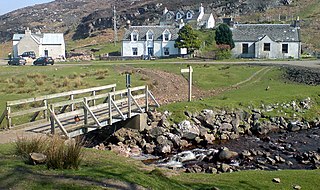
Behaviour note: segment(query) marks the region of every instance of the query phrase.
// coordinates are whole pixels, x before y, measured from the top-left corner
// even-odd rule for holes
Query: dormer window
[[[147,40],[153,40],[153,32],[152,31],[148,31],[147,34]]]
[[[171,19],[171,15],[168,13],[166,16],[167,20],[170,20]]]
[[[180,19],[181,18],[181,14],[178,12],[176,15],[176,19]]]
[[[131,41],[138,41],[138,33],[136,32],[132,32],[131,37]]]
[[[164,30],[163,37],[163,41],[170,41],[171,37],[171,33],[167,30],[165,32]]]
[[[189,12],[187,14],[187,19],[191,19],[192,18],[192,14],[193,13]]]

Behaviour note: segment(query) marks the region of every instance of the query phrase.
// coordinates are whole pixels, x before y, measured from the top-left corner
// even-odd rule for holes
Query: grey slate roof
[[[123,36],[123,41],[131,41],[131,33],[135,31],[138,33],[138,41],[145,41],[146,39],[146,35],[148,31],[152,31],[154,35],[154,40],[157,41],[162,41],[163,35],[162,35],[165,30],[168,30],[171,34],[171,40],[175,40],[178,38],[178,34],[179,28],[178,28],[171,26],[131,26],[125,33],[124,38]]]
[[[300,41],[299,37],[299,33],[298,29],[288,24],[235,24],[233,28],[231,29],[233,34],[233,40],[236,42],[255,42],[261,39],[265,36],[267,35],[272,40],[278,42],[296,42]]]

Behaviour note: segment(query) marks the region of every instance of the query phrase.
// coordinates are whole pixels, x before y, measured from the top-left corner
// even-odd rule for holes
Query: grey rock
[[[220,131],[227,131],[231,132],[233,128],[231,124],[229,123],[222,123],[220,127]]]
[[[190,121],[185,120],[181,122],[178,125],[179,129],[181,130],[182,136],[182,137],[186,137],[185,138],[190,140],[195,139],[198,135],[199,137],[200,132],[199,128],[196,126],[191,124]]]
[[[215,136],[212,134],[205,134],[204,136],[204,140],[209,144],[213,144],[215,140]]]
[[[274,158],[268,157],[266,158],[271,165],[275,165],[276,163],[277,162],[273,159]]]
[[[293,189],[298,190],[302,189],[300,188],[302,187],[298,185],[294,185],[293,188]]]
[[[231,166],[227,164],[223,163],[221,163],[220,167],[220,171],[224,172],[228,172],[231,168]]]
[[[149,132],[150,136],[154,138],[156,138],[156,137],[164,134],[165,133],[165,129],[162,127],[156,127],[152,128]]]
[[[248,157],[252,156],[251,155],[251,153],[247,150],[243,150],[241,153],[241,155],[243,158]]]
[[[230,151],[228,148],[224,147],[219,151],[218,155],[220,156],[218,156],[220,161],[228,161],[233,158],[238,156],[238,153],[233,151]]]
[[[276,157],[275,155],[275,158],[276,162],[281,163],[285,163],[285,159],[277,155]]]

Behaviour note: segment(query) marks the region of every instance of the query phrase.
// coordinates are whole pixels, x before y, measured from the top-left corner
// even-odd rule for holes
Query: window
[[[242,53],[244,54],[248,54],[248,44],[242,44]]]
[[[163,33],[163,41],[169,41],[171,36],[169,31],[167,30],[166,29]]]
[[[288,53],[288,44],[282,44],[282,53]]]
[[[271,47],[270,43],[264,43],[264,51],[270,51],[270,45]]]
[[[153,40],[153,33],[152,32],[148,32],[147,35],[147,40]]]
[[[180,19],[181,18],[181,14],[179,13],[177,13],[176,18],[176,19]]]
[[[138,41],[138,33],[134,32],[131,34],[131,40],[134,41]]]
[[[169,41],[169,34],[164,34],[164,41]]]
[[[164,55],[169,55],[170,53],[169,52],[169,48],[168,47],[164,47]]]
[[[138,49],[136,48],[132,48],[132,55],[138,55]]]
[[[191,19],[192,17],[192,15],[189,11],[187,14],[187,19]]]

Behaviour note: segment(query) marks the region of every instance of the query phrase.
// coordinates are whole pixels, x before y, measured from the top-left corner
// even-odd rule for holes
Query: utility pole
[[[117,26],[116,13],[116,9],[114,5],[113,7],[113,15],[114,29],[114,44],[116,47],[117,40],[118,42],[117,31]]]

